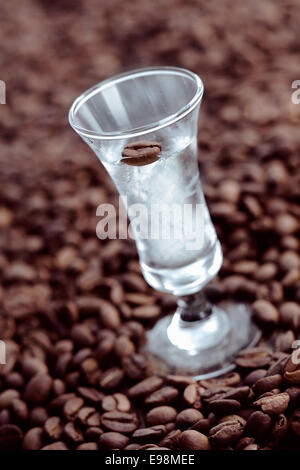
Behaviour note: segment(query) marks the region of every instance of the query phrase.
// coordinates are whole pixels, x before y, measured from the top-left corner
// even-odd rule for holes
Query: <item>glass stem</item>
[[[181,321],[188,322],[192,322],[202,320],[208,317],[212,312],[212,305],[208,302],[203,290],[198,292],[193,294],[178,297],[177,304],[178,302],[178,308],[177,312],[181,315],[180,316]]]

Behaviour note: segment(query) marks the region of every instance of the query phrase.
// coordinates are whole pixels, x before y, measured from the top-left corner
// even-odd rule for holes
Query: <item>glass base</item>
[[[165,317],[158,321],[152,330],[148,331],[145,351],[149,358],[155,373],[162,375],[174,374],[194,376],[196,380],[215,377],[227,373],[235,368],[233,361],[239,350],[249,347],[253,347],[260,339],[261,333],[257,326],[251,322],[251,310],[246,304],[226,303],[219,306],[212,306],[212,313],[204,319],[196,321],[182,321],[179,312]]]

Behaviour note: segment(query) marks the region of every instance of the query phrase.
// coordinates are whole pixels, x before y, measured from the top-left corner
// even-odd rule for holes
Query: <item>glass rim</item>
[[[136,69],[113,76],[100,82],[88,89],[76,98],[70,108],[68,116],[70,125],[79,135],[87,138],[103,140],[118,140],[131,138],[141,136],[156,131],[173,124],[180,120],[192,111],[200,101],[202,97],[204,89],[203,83],[200,77],[195,73],[183,68],[166,66],[158,66],[154,67],[148,67]],[[76,112],[86,101],[99,92],[108,87],[113,83],[119,83],[128,79],[146,75],[159,74],[159,72],[169,73],[171,75],[177,75],[186,76],[193,80],[197,87],[193,97],[187,103],[176,112],[157,122],[129,130],[116,132],[105,132],[101,133],[92,131],[76,124]]]

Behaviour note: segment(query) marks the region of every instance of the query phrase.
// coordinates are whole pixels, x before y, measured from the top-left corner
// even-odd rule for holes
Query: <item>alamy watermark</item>
[[[4,81],[2,80],[0,80],[0,104],[6,104],[6,85]]]
[[[2,365],[6,364],[6,345],[4,341],[2,340],[0,340],[0,365]]]
[[[296,90],[293,92],[292,91],[291,100],[294,105],[295,104],[300,104],[300,80],[294,80],[291,85],[291,89],[292,88]]]
[[[109,203],[99,205],[95,214],[102,218],[97,224],[96,231],[97,237],[102,240],[107,239],[121,239],[158,240],[182,240],[185,250],[195,250],[200,249],[203,245],[205,230],[205,211],[206,207],[204,203],[190,204],[167,204],[163,203],[159,204],[148,204],[136,203],[128,205],[127,196],[119,197],[119,205],[118,216],[115,206]],[[127,223],[127,213],[130,220],[129,227]]]

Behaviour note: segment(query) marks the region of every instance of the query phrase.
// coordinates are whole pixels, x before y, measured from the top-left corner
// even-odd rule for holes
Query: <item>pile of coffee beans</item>
[[[180,449],[185,450],[230,449],[247,450],[300,448],[300,358],[296,348],[300,337],[300,205],[300,106],[291,102],[291,83],[298,77],[299,13],[296,0],[284,4],[265,0],[249,2],[200,2],[177,0],[86,2],[82,0],[45,2],[12,0],[2,5],[1,78],[7,84],[7,105],[1,105],[0,238],[0,338],[6,345],[6,365],[0,365],[0,449]],[[196,382],[192,378],[175,375],[162,378],[154,375],[148,360],[140,350],[146,330],[154,325],[158,318],[175,310],[176,302],[172,296],[153,291],[143,279],[133,241],[96,239],[96,207],[103,202],[118,203],[118,195],[105,171],[66,123],[68,108],[77,95],[99,80],[130,68],[156,64],[176,65],[192,69],[202,77],[206,88],[199,123],[199,163],[206,199],[223,248],[224,260],[222,270],[206,290],[208,297],[216,303],[229,298],[250,303],[255,319],[264,334],[257,347],[240,352],[236,360],[236,370],[224,377]]]

